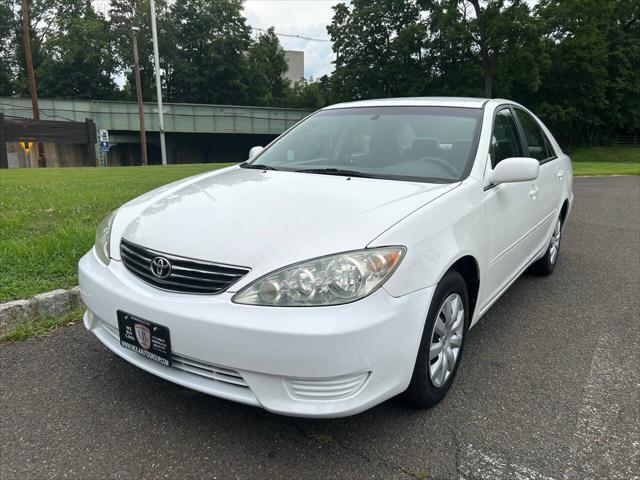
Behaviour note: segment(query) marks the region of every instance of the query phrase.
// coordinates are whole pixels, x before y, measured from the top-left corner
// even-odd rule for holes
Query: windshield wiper
[[[329,167],[327,168],[317,168],[307,169],[295,170],[296,172],[305,173],[325,174],[330,175],[348,176],[352,177],[373,178],[379,178],[375,176],[375,175],[353,170],[338,169],[338,168]]]
[[[246,162],[243,162],[240,166],[241,168],[254,169],[266,170],[273,171],[279,171],[279,169],[268,165],[260,164],[250,164]]]

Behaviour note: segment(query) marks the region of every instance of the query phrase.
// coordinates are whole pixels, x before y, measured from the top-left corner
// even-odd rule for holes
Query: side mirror
[[[249,156],[248,160],[252,160],[264,150],[264,147],[260,146],[255,146],[251,148],[249,152]]]
[[[502,183],[521,182],[534,180],[538,177],[539,169],[539,163],[537,159],[524,157],[511,157],[503,160],[498,163],[491,173],[489,179],[491,184],[497,185]]]

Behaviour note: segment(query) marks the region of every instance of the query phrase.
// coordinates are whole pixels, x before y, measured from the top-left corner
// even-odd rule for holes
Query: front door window
[[[518,131],[513,116],[510,109],[505,108],[497,112],[494,123],[494,127],[491,140],[490,155],[493,169],[498,163],[506,158],[522,156],[522,149],[518,134]]]

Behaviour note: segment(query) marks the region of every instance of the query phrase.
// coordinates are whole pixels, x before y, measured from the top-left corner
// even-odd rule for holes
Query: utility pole
[[[147,153],[146,134],[144,122],[144,110],[142,97],[139,62],[137,42],[137,33],[141,30],[137,27],[132,27],[133,48],[134,62],[134,72],[136,88],[136,93],[138,108],[140,128],[141,155],[143,165],[147,166]]]
[[[152,37],[153,41],[154,59],[155,73],[157,96],[157,100],[159,119],[159,126],[161,153],[162,165],[166,165],[167,163],[164,125],[163,112],[161,83],[159,61],[159,55],[157,34],[155,6],[155,0],[150,0],[151,19]]]
[[[33,116],[34,120],[39,120],[39,110],[36,85],[34,72],[30,39],[28,5],[28,0],[21,0],[22,31],[23,41],[23,46],[25,57],[25,63],[27,74],[32,105]],[[39,167],[46,167],[46,159],[44,147],[43,143],[38,143],[37,146]]]

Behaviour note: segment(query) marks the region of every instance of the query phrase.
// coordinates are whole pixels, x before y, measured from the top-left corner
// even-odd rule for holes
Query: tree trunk
[[[479,0],[471,0],[471,3],[474,9],[478,23],[479,29],[479,37],[478,42],[480,49],[480,53],[484,79],[484,93],[487,98],[492,98],[492,93],[493,77],[495,62],[489,53],[487,45],[486,23],[486,19],[480,5]]]

